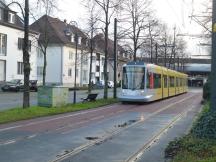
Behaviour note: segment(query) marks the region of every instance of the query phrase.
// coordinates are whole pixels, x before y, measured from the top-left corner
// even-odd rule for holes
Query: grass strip
[[[49,116],[54,115],[61,114],[65,113],[78,111],[90,109],[108,105],[113,104],[119,102],[115,99],[106,99],[108,100],[102,99],[100,99],[94,102],[89,102],[73,104],[69,104],[63,107],[55,107],[49,108],[34,106],[31,107],[26,109],[20,108],[14,108],[9,110],[1,111],[0,114],[0,124],[18,121],[22,120],[33,119],[33,118]]]

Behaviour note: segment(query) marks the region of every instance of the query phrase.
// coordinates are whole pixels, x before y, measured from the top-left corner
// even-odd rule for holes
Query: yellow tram
[[[120,101],[125,102],[130,102],[128,101],[137,102],[149,102],[166,98],[180,94],[185,93],[188,91],[187,80],[188,76],[186,74],[182,73],[159,66],[152,64],[146,64],[143,62],[129,62],[128,64],[123,66],[123,75],[122,82],[121,91],[118,97]]]

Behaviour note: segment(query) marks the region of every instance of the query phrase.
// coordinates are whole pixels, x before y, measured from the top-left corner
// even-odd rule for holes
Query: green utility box
[[[38,88],[38,106],[45,107],[58,107],[66,105],[68,102],[68,92],[69,92],[67,87],[57,86],[42,86]]]

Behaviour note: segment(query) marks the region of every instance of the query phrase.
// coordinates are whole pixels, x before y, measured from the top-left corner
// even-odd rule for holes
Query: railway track
[[[49,162],[60,162],[68,158],[70,158],[78,154],[83,151],[88,149],[93,146],[103,143],[103,142],[108,140],[129,129],[135,127],[140,124],[145,123],[145,121],[169,109],[175,108],[174,107],[177,105],[182,103],[190,99],[195,98],[196,94],[194,94],[190,95],[190,96],[170,104],[152,113],[148,116],[127,126],[120,129],[114,131],[110,133],[82,145],[78,147],[71,150],[65,152],[60,155],[57,156],[57,158]],[[148,142],[143,145],[142,148],[141,148],[133,154],[127,159],[121,162],[135,162],[145,151],[150,146],[165,132],[183,116],[194,107],[191,107],[191,108],[184,111],[179,114],[173,118],[173,120],[157,133],[150,139],[149,138]]]

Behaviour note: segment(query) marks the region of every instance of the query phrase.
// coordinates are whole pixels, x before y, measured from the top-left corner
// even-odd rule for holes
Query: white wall
[[[24,75],[18,75],[17,72],[17,62],[23,62],[23,55],[22,50],[19,50],[18,47],[18,38],[23,38],[24,36],[24,32],[20,30],[4,26],[0,25],[0,33],[8,35],[7,36],[7,55],[5,56],[1,56],[0,54],[0,60],[5,60],[6,62],[6,81],[8,81],[12,79],[23,79],[24,77]],[[30,36],[30,38],[29,38],[32,42],[32,46],[30,54],[30,62],[31,68],[30,79],[34,80],[37,79],[37,64],[36,59],[37,53],[37,49],[35,45],[33,45],[33,42],[36,42],[35,37]]]
[[[61,84],[62,80],[62,71],[61,73],[62,67],[62,56],[63,48],[59,45],[52,45],[54,46],[49,46],[47,49],[47,60],[46,77],[46,83],[51,84],[49,83]],[[43,67],[43,57],[37,57],[37,66],[39,67]],[[37,76],[40,83],[41,82],[42,84],[42,74],[41,76]]]
[[[73,87],[74,86],[75,76],[75,52],[76,54],[75,48],[70,47],[66,46],[57,45],[53,45],[49,47],[47,51],[47,69],[46,74],[47,72],[46,79],[46,83],[50,84],[53,83],[61,84],[61,83],[65,86]],[[82,51],[78,49],[77,54],[77,63],[78,75],[76,79],[77,86],[81,86],[88,85],[89,78],[90,62],[90,55],[87,51]],[[43,58],[37,58],[37,66],[39,67],[43,67]],[[101,55],[100,67],[100,80],[102,80],[101,77],[102,78],[101,74],[103,71],[102,59],[105,56]],[[92,68],[92,72],[96,74],[96,62],[93,62]],[[85,55],[87,58],[87,64],[84,63],[82,57]],[[72,68],[72,74],[70,77],[68,74],[68,70]],[[38,80],[42,83],[42,76],[38,76]],[[72,53],[72,57],[70,60],[69,55],[70,51]],[[92,81],[96,82],[96,78],[92,78]],[[92,56],[96,56],[95,52]]]

